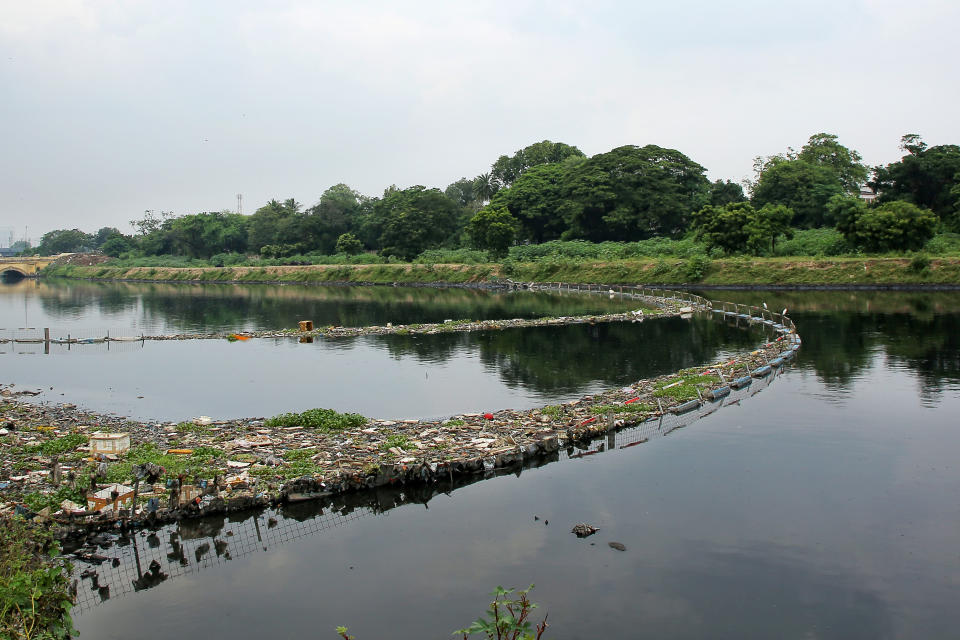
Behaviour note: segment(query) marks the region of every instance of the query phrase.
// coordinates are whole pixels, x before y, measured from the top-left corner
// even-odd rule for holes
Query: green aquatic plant
[[[542,414],[550,417],[555,419],[560,417],[563,413],[563,407],[559,405],[549,405],[542,408],[541,411]]]
[[[87,443],[90,437],[78,433],[76,434],[70,434],[26,448],[31,453],[39,453],[46,456],[61,455],[65,453],[74,451],[76,448]]]
[[[346,429],[359,427],[365,425],[367,420],[364,416],[353,413],[340,413],[332,409],[317,408],[298,413],[286,413],[275,416],[265,421],[267,427],[288,427],[299,426],[323,432],[338,432]]]
[[[406,435],[394,433],[388,436],[385,442],[380,445],[380,449],[383,451],[388,451],[392,448],[397,448],[406,450],[407,448],[411,447],[411,442]]]
[[[595,414],[602,415],[612,412],[615,414],[623,414],[646,413],[653,411],[653,407],[644,403],[637,402],[628,404],[610,404],[596,405],[591,408],[591,412]]]
[[[660,398],[671,398],[681,402],[699,398],[698,390],[705,389],[720,383],[719,375],[682,372],[678,377],[658,381],[655,386],[654,396]]]

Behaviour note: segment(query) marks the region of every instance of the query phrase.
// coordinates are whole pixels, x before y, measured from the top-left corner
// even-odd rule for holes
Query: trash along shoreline
[[[772,374],[792,359],[802,342],[789,318],[757,308],[711,301],[693,295],[661,290],[643,300],[653,311],[529,320],[461,322],[357,328],[334,327],[314,330],[156,337],[150,339],[226,338],[243,339],[299,336],[300,340],[402,332],[426,334],[589,322],[633,322],[705,312],[748,327],[762,323],[777,337],[726,361],[686,369],[552,406],[521,410],[504,409],[483,413],[462,413],[442,420],[374,419],[322,409],[267,418],[216,420],[202,415],[189,422],[134,422],[120,416],[89,412],[70,404],[33,404],[20,398],[34,393],[7,386],[0,389],[0,514],[18,513],[28,518],[52,522],[60,539],[81,537],[96,531],[150,526],[182,519],[313,499],[382,486],[433,482],[517,467],[579,443],[670,414],[681,414],[723,399],[730,391]]]

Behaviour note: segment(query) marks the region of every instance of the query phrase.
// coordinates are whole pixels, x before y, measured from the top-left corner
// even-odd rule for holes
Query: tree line
[[[754,160],[754,176],[742,185],[728,180],[708,181],[705,168],[678,150],[655,146],[623,146],[589,157],[573,145],[545,140],[498,158],[487,173],[451,182],[444,190],[417,185],[402,189],[392,185],[379,197],[366,197],[343,183],[328,188],[310,208],[293,199],[271,200],[248,216],[226,211],[176,215],[151,210],[131,223],[136,233],[127,235],[107,226],[90,235],[76,229],[58,229],[45,234],[38,251],[43,254],[97,250],[112,256],[181,256],[204,259],[221,254],[254,254],[266,258],[370,252],[407,261],[427,250],[474,247],[502,257],[514,244],[538,244],[553,240],[624,241],[695,236],[716,253],[772,254],[779,239],[790,238],[794,229],[836,228],[854,248],[870,251],[919,249],[936,231],[960,231],[960,147],[953,145],[928,146],[916,133],[901,139],[902,159],[886,166],[866,167],[859,153],[840,144],[836,135],[818,132],[798,150]],[[865,187],[870,198],[860,197]]]

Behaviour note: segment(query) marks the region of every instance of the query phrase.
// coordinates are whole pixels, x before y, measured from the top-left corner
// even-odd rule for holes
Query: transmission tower
[[[237,197],[237,212],[238,214],[242,214],[242,194],[238,193],[236,197]]]

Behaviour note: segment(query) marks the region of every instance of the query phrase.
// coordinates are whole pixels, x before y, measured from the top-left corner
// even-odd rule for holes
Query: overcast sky
[[[236,208],[239,192],[247,214],[274,197],[313,205],[326,188],[341,181],[368,195],[380,195],[389,184],[444,187],[456,179],[485,172],[497,157],[544,139],[574,144],[590,156],[626,144],[653,144],[678,149],[708,169],[708,177],[740,180],[750,175],[753,157],[800,147],[813,132],[832,132],[873,166],[898,160],[900,135],[916,132],[930,144],[959,144],[960,1],[810,0],[789,3],[766,0],[717,0],[442,2],[197,1],[0,0],[0,225],[37,239],[49,229],[117,227],[130,233],[128,222],[149,209],[188,213]]]

